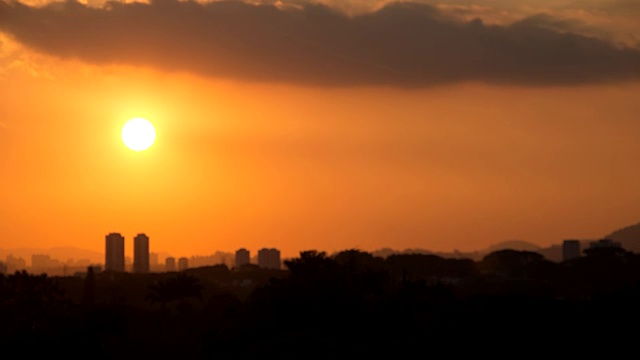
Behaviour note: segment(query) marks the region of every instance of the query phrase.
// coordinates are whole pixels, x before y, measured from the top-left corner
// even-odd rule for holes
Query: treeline
[[[252,265],[232,270],[223,265],[193,269],[184,272],[142,275],[113,273],[87,274],[86,278],[36,276],[22,272],[0,277],[0,349],[100,358],[248,359],[254,357],[302,358],[399,356],[438,350],[458,354],[478,351],[489,346],[496,352],[519,346],[546,351],[557,348],[575,351],[616,343],[609,351],[621,350],[626,341],[635,341],[635,327],[640,319],[640,256],[617,248],[602,248],[587,251],[583,257],[561,263],[549,262],[537,253],[508,250],[495,252],[476,262],[466,259],[446,259],[434,255],[404,254],[380,258],[359,250],[349,250],[330,256],[322,252],[307,251],[285,262],[287,270],[264,270]]]

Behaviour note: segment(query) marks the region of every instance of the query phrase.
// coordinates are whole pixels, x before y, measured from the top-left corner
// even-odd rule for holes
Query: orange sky
[[[279,247],[287,257],[307,248],[331,251],[344,249],[421,248],[438,251],[475,250],[505,240],[520,239],[546,246],[568,238],[598,238],[616,229],[640,221],[640,202],[638,156],[640,152],[640,83],[633,79],[579,84],[495,84],[474,80],[413,87],[369,84],[334,86],[301,82],[225,78],[184,68],[169,70],[149,64],[103,64],[87,59],[58,56],[21,44],[19,35],[3,34],[0,56],[0,248],[74,246],[103,251],[105,234],[120,231],[128,241],[128,256],[134,234],[145,231],[151,238],[151,251],[162,251],[177,256],[269,247]],[[120,138],[120,130],[126,119],[143,116],[154,123],[158,136],[153,148],[139,153],[126,149]]]

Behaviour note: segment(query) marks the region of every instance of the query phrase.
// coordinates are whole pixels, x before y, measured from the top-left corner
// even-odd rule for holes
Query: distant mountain
[[[640,253],[640,223],[634,225],[628,226],[621,229],[615,231],[607,236],[606,237],[621,243],[622,247],[627,250],[637,253]]]
[[[615,231],[610,234],[602,237],[604,238],[608,238],[621,243],[623,248],[631,252],[640,253],[640,223],[634,225],[628,226]],[[562,243],[561,243],[547,247],[541,248],[534,250],[541,254],[547,259],[552,261],[561,262],[563,258],[562,253]],[[581,248],[583,250],[589,247],[592,242],[599,240],[600,239],[579,239]]]
[[[562,256],[561,251],[561,246],[557,245],[548,248],[544,248],[529,242],[518,240],[509,240],[492,245],[482,250],[470,252],[462,252],[458,251],[448,252],[434,252],[423,249],[414,249],[396,250],[388,248],[372,251],[372,255],[385,258],[391,255],[398,254],[431,254],[446,258],[455,258],[459,259],[464,258],[479,261],[485,256],[492,252],[508,249],[520,251],[527,251],[538,252],[550,260],[555,261],[561,261]]]
[[[436,252],[420,249],[407,249],[403,251],[385,248],[371,252],[374,256],[387,257],[393,254],[419,253],[424,254],[434,254],[446,258],[466,258],[478,261],[490,253],[501,250],[510,249],[520,251],[529,251],[536,252],[544,256],[548,260],[556,262],[561,262],[563,258],[562,253],[562,242],[546,247],[542,247],[525,241],[517,240],[510,240],[495,244],[479,251],[464,253],[456,252],[446,253]],[[640,253],[640,223],[625,227],[615,231],[602,238],[608,238],[621,243],[622,247],[630,252]],[[581,249],[586,249],[590,243],[599,239],[580,239]]]

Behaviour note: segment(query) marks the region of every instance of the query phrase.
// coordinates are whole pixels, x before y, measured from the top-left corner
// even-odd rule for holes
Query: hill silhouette
[[[606,237],[618,242],[620,242],[623,248],[636,253],[640,253],[640,222],[620,229],[613,232]]]
[[[396,250],[389,248],[385,248],[377,250],[371,252],[373,256],[385,258],[392,255],[405,254],[412,254],[435,255],[446,258],[465,258],[478,261],[482,259],[486,255],[495,251],[504,250],[529,251],[542,253],[546,250],[535,244],[520,240],[509,240],[507,241],[500,242],[486,248],[467,252],[462,252],[455,250],[451,252],[434,252],[429,250],[417,248],[412,248],[401,250]],[[551,260],[557,261],[553,255]]]
[[[541,247],[532,243],[520,240],[511,240],[507,241],[504,241],[497,244],[491,246],[480,251],[484,253],[489,253],[501,250],[509,249],[513,250],[522,251],[531,251],[538,252],[541,248]]]

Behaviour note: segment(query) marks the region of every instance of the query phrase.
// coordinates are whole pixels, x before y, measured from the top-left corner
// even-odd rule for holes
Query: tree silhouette
[[[531,272],[530,270],[546,261],[542,255],[538,253],[529,251],[519,251],[510,249],[506,249],[493,252],[485,256],[479,264],[480,268],[485,272],[497,274],[502,276],[513,277],[526,277]]]
[[[59,286],[57,282],[45,275],[32,275],[23,270],[5,278],[0,283],[0,318],[3,325],[0,328],[0,338],[11,342],[10,338],[23,336],[27,338],[47,334],[51,327],[55,327],[57,323],[56,316],[63,316],[65,312],[65,305],[69,303],[64,297],[64,292]],[[0,348],[2,348],[2,341],[0,341]]]
[[[163,310],[168,303],[178,302],[177,306],[179,311],[183,312],[191,308],[187,299],[195,298],[202,299],[202,286],[197,278],[186,273],[182,272],[173,277],[161,280],[149,286],[149,292],[146,297],[147,301],[154,303],[161,303]]]
[[[82,299],[82,303],[86,305],[93,305],[95,300],[95,274],[92,266],[87,267],[87,274],[84,283],[83,294]]]
[[[583,252],[586,256],[593,258],[607,258],[614,259],[618,258],[618,260],[623,257],[628,256],[632,253],[620,247],[609,246],[607,247],[593,247],[584,249]]]
[[[376,257],[369,253],[354,249],[342,251],[333,256],[333,259],[339,264],[347,267],[351,271],[361,271],[382,268],[384,262],[382,258]]]
[[[290,271],[292,277],[302,276],[303,277],[318,275],[322,276],[336,271],[337,267],[337,263],[333,259],[329,258],[325,252],[319,252],[315,250],[311,250],[307,251],[300,252],[300,257],[284,261],[284,263]]]

